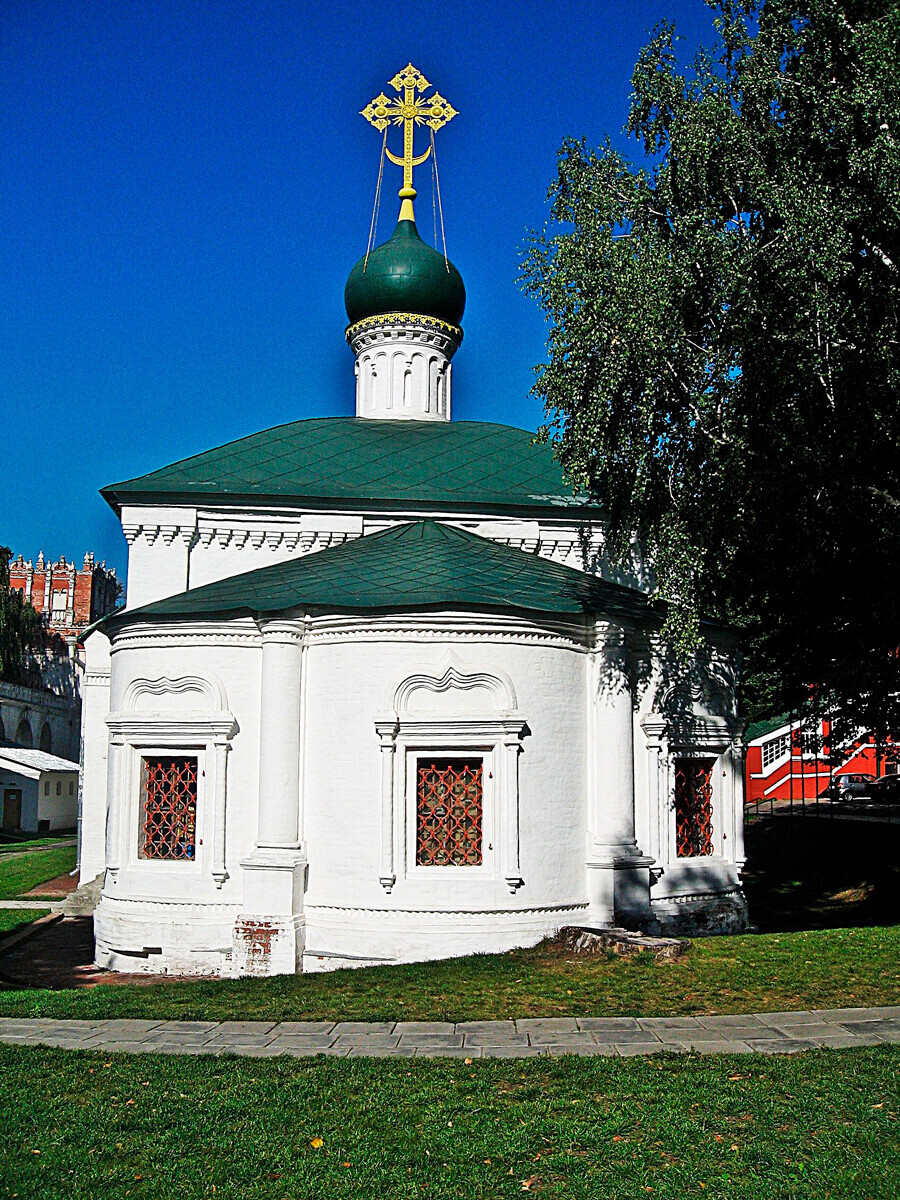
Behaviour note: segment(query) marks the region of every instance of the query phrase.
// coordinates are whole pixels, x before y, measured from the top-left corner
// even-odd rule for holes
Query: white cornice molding
[[[126,687],[122,703],[123,712],[134,712],[138,702],[142,696],[180,695],[190,692],[197,692],[209,702],[200,707],[205,710],[216,711],[225,711],[228,707],[226,691],[220,678],[212,672],[207,672],[204,676],[190,675],[175,677],[162,676],[154,678],[139,677],[132,679]]]
[[[125,712],[113,712],[105,719],[111,735],[135,744],[164,742],[166,746],[179,747],[194,746],[205,741],[220,741],[230,737],[235,727],[233,713],[227,712],[212,714],[205,711],[184,710],[168,713],[147,712],[143,713]]]
[[[498,713],[513,713],[517,708],[516,690],[508,673],[495,668],[489,671],[468,668],[457,660],[449,663],[439,676],[428,670],[414,673],[405,678],[395,690],[392,708],[405,725],[410,715],[410,701],[415,692],[446,693],[452,690],[468,691],[478,689],[486,690],[495,702],[491,711]]]

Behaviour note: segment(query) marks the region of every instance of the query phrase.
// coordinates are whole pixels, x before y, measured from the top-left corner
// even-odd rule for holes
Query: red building
[[[869,735],[863,735],[847,749],[839,750],[829,744],[830,728],[828,720],[800,722],[781,716],[749,726],[745,736],[745,800],[747,804],[784,800],[802,801],[819,797],[834,781],[845,775],[862,775],[874,778],[897,771],[896,764],[885,762]]]
[[[18,590],[44,618],[49,629],[65,638],[73,637],[115,608],[121,590],[114,568],[106,568],[105,563],[95,564],[92,552],[85,555],[81,569],[62,558],[54,563],[46,562],[41,552],[35,563],[23,560],[22,554],[9,563],[10,590]]]

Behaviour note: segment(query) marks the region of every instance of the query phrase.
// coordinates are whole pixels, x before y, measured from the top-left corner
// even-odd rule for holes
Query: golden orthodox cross
[[[416,193],[412,183],[414,167],[425,162],[432,150],[431,144],[421,155],[414,156],[414,129],[416,125],[426,125],[433,131],[438,130],[456,115],[457,111],[436,91],[427,100],[417,95],[432,86],[411,63],[390,80],[390,85],[401,95],[390,99],[382,92],[360,112],[378,131],[384,131],[391,124],[404,126],[404,152],[402,157],[396,156],[385,145],[385,153],[392,162],[403,167],[403,187],[399,194],[402,199],[414,200]]]

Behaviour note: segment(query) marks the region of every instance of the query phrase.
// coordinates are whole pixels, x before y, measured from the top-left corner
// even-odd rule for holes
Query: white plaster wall
[[[77,796],[78,772],[64,773],[51,772],[42,774],[39,784],[36,819],[38,823],[45,820],[50,822],[49,827],[50,831],[75,829],[77,820],[78,802]],[[60,795],[56,794],[57,781],[60,785]],[[45,794],[49,783],[49,795]]]
[[[192,507],[127,506],[121,510],[121,522],[129,547],[126,592],[127,607],[135,608],[186,590],[189,585],[189,549],[195,537],[196,523],[196,509]]]
[[[710,932],[740,929],[745,912],[739,873],[743,864],[743,783],[741,754],[732,747],[742,728],[736,714],[737,651],[727,638],[713,637],[713,644],[700,650],[680,677],[680,665],[660,659],[658,648],[653,652],[649,676],[639,691],[634,720],[636,825],[639,846],[656,860],[652,873],[651,904],[665,929],[709,928]],[[674,840],[674,790],[672,760],[680,754],[693,752],[713,760],[713,855],[696,858],[677,858]],[[660,752],[654,749],[661,719],[668,727]],[[716,904],[724,904],[722,924],[717,927]]]
[[[251,851],[255,839],[258,786],[259,688],[260,651],[256,629],[251,622],[234,622],[228,629],[175,635],[169,645],[157,645],[126,633],[113,640],[110,711],[119,714],[127,703],[126,690],[137,681],[178,680],[188,676],[220,680],[235,723],[227,758],[225,846],[226,879],[220,888],[214,876],[214,832],[213,757],[198,740],[171,753],[198,753],[202,775],[198,781],[197,856],[193,862],[152,862],[138,859],[137,774],[141,745],[117,758],[111,795],[119,810],[121,866],[108,874],[95,921],[99,961],[115,969],[228,974],[233,924],[242,902],[241,858]],[[196,697],[160,696],[155,708],[177,725],[180,699],[195,705]],[[162,734],[136,739],[165,753],[166,737]],[[151,700],[140,700],[141,716],[153,711]]]
[[[613,567],[605,558],[603,524],[596,520],[587,532],[566,514],[528,519],[474,513],[470,515],[422,509],[392,514],[318,510],[313,511],[287,506],[200,507],[124,506],[121,519],[129,544],[127,607],[131,610],[179,592],[336,546],[369,533],[425,517],[432,517],[518,549],[642,590],[652,586],[652,579],[642,568],[637,548],[626,568]]]
[[[107,791],[108,730],[106,724],[109,707],[110,642],[106,635],[99,630],[90,634],[84,641],[85,657],[82,706],[82,741],[79,855],[80,883],[85,884],[96,878],[105,869],[105,844]]]
[[[298,735],[301,770],[298,804],[308,868],[303,914],[306,922],[305,971],[382,961],[408,961],[524,946],[586,917],[587,684],[589,659],[578,630],[463,614],[425,614],[376,619],[320,618],[310,623]],[[95,920],[99,962],[116,969],[228,974],[231,970],[231,933],[245,896],[242,862],[253,849],[257,833],[261,642],[254,622],[241,620],[215,625],[133,626],[116,635],[111,656],[111,712],[122,714],[136,685],[192,677],[217,681],[233,723],[227,759],[225,863],[228,876],[220,888],[214,875],[211,784],[201,779],[198,812],[198,854],[190,864],[138,860],[136,763],[142,746],[166,752],[165,737],[145,739],[131,751],[131,775],[118,757],[109,791],[120,826],[118,846]],[[402,816],[394,823],[396,879],[389,891],[383,886],[382,819],[384,800],[381,745],[375,724],[389,718],[398,686],[413,674],[441,678],[451,665],[461,676],[484,675],[509,682],[516,693],[515,712],[527,725],[519,759],[519,866],[523,885],[511,890],[504,873],[502,830],[486,818],[486,868],[447,873],[414,868],[414,844]],[[738,886],[735,855],[726,845],[724,853],[702,861],[665,861],[650,894],[663,916],[699,896],[728,892]],[[643,722],[658,710],[662,677],[659,671],[641,693],[634,716],[637,837],[642,850],[654,854],[653,823],[658,821]],[[87,717],[95,746],[85,759],[83,862],[103,865],[106,810],[96,787],[102,772],[99,705]],[[157,713],[178,736],[180,706],[197,704],[177,688],[141,703],[142,721]],[[454,716],[484,715],[484,695],[451,689],[439,702]],[[732,803],[740,813],[740,781],[727,777],[735,765],[723,758]],[[724,719],[702,700],[697,704],[699,722]],[[103,643],[89,659],[86,694],[92,692],[91,669],[101,663]],[[438,733],[417,743],[438,752],[443,746]],[[400,789],[394,799],[399,811],[413,800]],[[498,782],[488,805],[499,816]],[[727,792],[720,792],[717,812],[726,813]],[[483,750],[481,739],[472,738],[471,753]],[[212,767],[200,750],[202,771]]]
[[[11,771],[3,770],[0,774],[0,803],[2,803],[4,789],[21,790],[21,829],[29,831],[36,831],[38,816],[38,780]]]
[[[499,634],[440,639],[408,632],[376,641],[347,636],[335,642],[313,642],[308,653],[308,680],[305,698],[304,831],[310,866],[306,899],[307,943],[304,969],[320,969],[356,960],[408,961],[530,944],[564,924],[577,920],[585,901],[584,854],[585,736],[584,719],[585,655],[577,650],[540,642],[518,643]],[[519,761],[520,797],[520,863],[524,885],[511,895],[500,868],[498,851],[493,878],[474,868],[471,875],[404,871],[398,846],[398,878],[389,895],[379,882],[382,798],[380,752],[374,724],[403,678],[421,670],[441,675],[452,652],[462,673],[495,671],[510,676],[529,731]],[[414,862],[414,845],[407,848],[408,860]]]

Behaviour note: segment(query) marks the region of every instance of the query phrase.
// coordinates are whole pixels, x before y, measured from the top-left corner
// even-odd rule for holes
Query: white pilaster
[[[394,850],[394,794],[395,742],[398,725],[396,720],[376,722],[376,732],[379,738],[381,755],[382,809],[381,834],[381,866],[380,883],[389,895],[396,881],[396,868]]]
[[[255,850],[241,864],[243,871],[243,910],[235,924],[233,948],[235,972],[244,975],[294,974],[301,968],[305,931],[303,905],[306,859],[300,839],[300,708],[304,627],[298,622],[272,620],[261,625],[262,645],[258,824]]]
[[[644,856],[637,844],[635,830],[634,763],[634,719],[632,690],[623,629],[611,622],[601,621],[596,624],[596,637],[589,668],[589,713],[591,757],[588,804],[587,888],[590,907],[589,923],[598,926],[646,926],[651,920],[649,897],[651,858]]]

